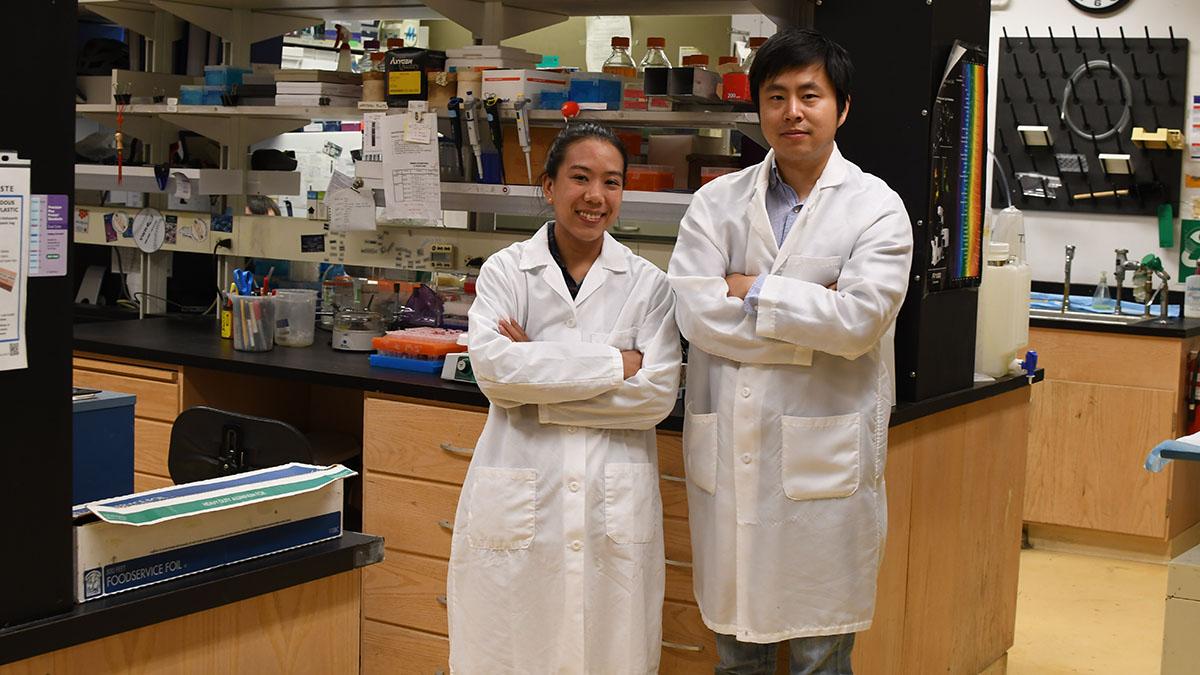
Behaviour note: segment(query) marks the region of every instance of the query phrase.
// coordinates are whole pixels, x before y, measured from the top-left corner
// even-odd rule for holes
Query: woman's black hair
[[[622,176],[627,171],[628,163],[628,154],[624,145],[612,130],[602,125],[592,122],[570,123],[554,140],[547,153],[542,178],[548,177],[552,179],[556,176],[568,149],[577,142],[588,139],[595,139],[608,142],[619,152],[622,160]]]
[[[788,70],[803,68],[815,64],[823,66],[835,89],[838,114],[842,113],[850,94],[853,71],[853,65],[846,50],[823,33],[809,28],[794,28],[779,32],[767,40],[756,54],[749,74],[751,94],[755,108],[759,106],[759,89],[774,77]]]

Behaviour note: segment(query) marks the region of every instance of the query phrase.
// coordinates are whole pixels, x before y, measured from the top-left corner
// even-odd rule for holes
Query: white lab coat
[[[547,246],[546,225],[529,240],[511,245],[488,259],[479,275],[476,299],[469,313],[469,352],[477,382],[491,402],[488,419],[473,456],[457,510],[448,579],[451,671],[467,675],[567,673],[630,674],[658,671],[664,574],[661,504],[654,429],[676,403],[681,356],[672,291],[664,273],[606,234],[600,253],[573,300]],[[517,344],[498,333],[497,324],[503,318],[515,318],[533,341]],[[642,370],[624,381],[621,349],[643,351]]]
[[[668,273],[677,297],[677,320],[689,347],[684,436],[695,594],[706,624],[716,632],[759,643],[864,630],[871,625],[878,566],[887,524],[883,477],[891,397],[890,356],[880,356],[906,292],[912,245],[911,227],[902,200],[885,184],[844,159],[836,147],[780,250],[770,226],[765,201],[773,152],[760,164],[715,180],[697,192],[682,222]],[[740,299],[727,297],[726,274],[766,274],[756,314],[746,314]]]

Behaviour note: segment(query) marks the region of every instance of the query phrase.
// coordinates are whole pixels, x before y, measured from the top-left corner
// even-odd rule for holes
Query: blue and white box
[[[82,602],[342,536],[343,479],[356,473],[340,465],[325,467],[293,463],[286,465],[88,503],[73,508],[75,554],[74,567],[77,602]]]

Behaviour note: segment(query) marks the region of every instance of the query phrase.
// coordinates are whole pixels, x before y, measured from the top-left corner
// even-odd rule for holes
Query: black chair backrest
[[[172,480],[177,484],[192,482],[295,462],[314,463],[312,446],[307,438],[295,427],[282,421],[229,412],[203,406],[197,406],[183,411],[176,419],[172,429],[168,459],[168,467]]]

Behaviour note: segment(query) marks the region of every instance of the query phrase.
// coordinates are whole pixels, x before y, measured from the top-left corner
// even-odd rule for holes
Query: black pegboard
[[[1030,37],[1027,30],[1023,36],[1001,36],[997,54],[996,123],[992,146],[1008,184],[1014,204],[1023,209],[1091,213],[1155,215],[1160,204],[1170,202],[1178,213],[1183,151],[1140,149],[1131,142],[1132,127],[1185,129],[1188,40],[1180,37],[1146,39],[1116,35],[1099,37],[1065,36]],[[1119,123],[1125,111],[1122,80],[1110,70],[1109,63],[1123,74],[1131,89],[1126,97],[1130,118],[1117,135],[1093,140],[1075,134],[1061,118],[1065,91],[1069,117],[1082,132],[1101,134]],[[1024,195],[1016,173],[1039,173],[1060,178],[1063,187],[1050,191],[1057,199]],[[1053,147],[1025,147],[1017,130],[1018,125],[1044,125],[1050,128]],[[1101,153],[1131,155],[1133,175],[1106,175],[1097,156]],[[1079,154],[1087,158],[1087,173],[1059,171],[1058,154]],[[1125,189],[1133,190],[1132,195],[1076,200],[1071,195]],[[1000,181],[993,181],[993,208],[1008,206]],[[1099,65],[1075,74],[1085,62]],[[1074,91],[1067,87],[1074,74]]]

